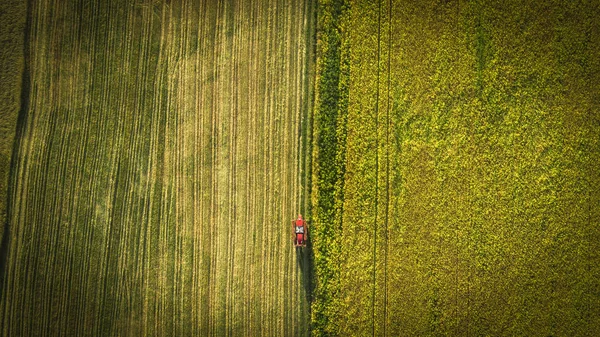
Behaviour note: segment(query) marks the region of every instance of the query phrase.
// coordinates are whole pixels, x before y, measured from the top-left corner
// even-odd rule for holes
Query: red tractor
[[[306,247],[306,242],[308,231],[307,222],[303,219],[301,214],[299,214],[297,219],[293,221],[294,239],[294,243],[295,247]]]

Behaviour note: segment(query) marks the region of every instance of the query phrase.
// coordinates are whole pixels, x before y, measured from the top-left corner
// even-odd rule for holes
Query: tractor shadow
[[[314,269],[314,256],[313,252],[312,243],[309,238],[306,242],[306,247],[295,247],[297,268],[300,268],[301,274],[300,272],[301,281],[304,291],[306,298],[306,302],[309,303],[309,308],[312,300],[312,296],[313,286],[312,282]]]

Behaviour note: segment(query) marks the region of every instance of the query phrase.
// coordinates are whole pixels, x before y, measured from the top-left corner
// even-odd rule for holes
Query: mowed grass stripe
[[[259,281],[259,276],[262,271],[260,268],[261,264],[260,254],[256,254],[257,249],[261,248],[262,243],[261,236],[262,231],[261,220],[259,216],[259,207],[263,200],[260,196],[262,189],[258,183],[261,179],[259,172],[258,159],[260,155],[260,149],[261,139],[258,131],[261,124],[259,117],[263,114],[258,114],[250,119],[251,143],[249,153],[254,153],[257,157],[254,166],[248,161],[248,168],[249,186],[250,190],[249,195],[250,206],[247,213],[251,223],[249,228],[252,232],[251,239],[252,244],[246,252],[251,252],[248,287],[250,294],[248,301],[248,305],[247,320],[248,324],[247,335],[259,334],[258,329],[260,325],[258,314],[262,308],[259,299],[260,292],[256,290],[261,284]],[[249,64],[247,76],[250,78],[260,72],[260,63],[258,57],[260,50],[258,43],[260,39],[260,29],[253,29],[251,35]],[[260,87],[259,86],[260,76],[256,81],[252,81],[249,85],[249,98],[248,103],[253,111],[263,111],[259,108],[262,101],[259,98]],[[253,0],[251,12],[251,19],[258,28],[262,18],[263,17],[257,14],[260,9]]]
[[[5,298],[6,334],[55,334],[66,331],[74,335],[85,331],[105,335],[142,333],[151,335],[198,334],[214,335],[261,334],[274,335],[307,329],[305,318],[289,326],[307,296],[295,296],[304,290],[288,276],[297,272],[289,239],[289,219],[296,214],[295,160],[298,130],[293,99],[307,98],[288,76],[303,77],[293,60],[298,51],[293,45],[292,27],[308,13],[296,12],[302,2],[291,4],[236,3],[219,6],[204,1],[197,8],[185,3],[142,3],[124,7],[116,2],[85,4],[73,1],[63,4],[42,2],[35,12],[34,51],[39,86],[32,89],[31,143],[21,142],[23,162],[19,164],[21,197],[11,207],[26,207],[12,214],[19,238],[11,241],[12,263],[9,267],[8,289],[17,289]],[[28,318],[35,312],[48,312],[33,324]],[[236,79],[248,73],[247,86]],[[23,273],[15,268],[16,264],[27,266]],[[81,13],[79,18],[68,17],[71,12]],[[247,223],[254,231],[236,226]],[[297,56],[309,63],[306,53]],[[66,48],[53,48],[59,42]]]
[[[61,178],[66,186],[70,186],[69,190],[68,197],[63,200],[63,214],[67,212],[69,218],[74,216],[73,208],[77,207],[78,195],[76,186],[81,186],[81,157],[84,147],[79,147],[78,151],[70,154],[67,148],[66,153],[69,158],[66,165],[76,167],[77,174],[73,176],[64,171]],[[69,289],[69,291],[79,286],[74,277],[75,264],[74,260],[75,254],[75,244],[79,242],[76,235],[77,229],[73,227],[69,227],[67,237],[67,246],[68,256],[65,256],[64,280],[60,287],[63,289]],[[77,319],[68,317],[67,312],[68,305],[73,302],[70,293],[63,293],[61,297],[61,310],[59,314],[62,319],[70,318],[64,324],[68,324],[72,326],[77,326]],[[73,131],[74,137],[78,137],[78,130],[84,130],[84,134],[82,138],[86,138],[85,129],[80,129],[78,123],[79,118],[73,114],[69,112],[67,124],[75,125]],[[80,107],[76,105],[79,98],[78,92],[70,91],[68,97],[68,103],[67,110],[72,111]],[[73,46],[72,54],[74,58],[79,59],[79,51],[75,37],[68,42]],[[80,83],[74,83],[75,79],[69,79],[69,85],[80,87]],[[80,72],[79,62],[73,66],[75,74]],[[68,12],[75,12],[75,8],[68,8]],[[60,151],[65,151],[63,147]],[[66,138],[67,142],[71,139]]]
[[[201,207],[200,218],[195,227],[199,225],[202,235],[201,265],[199,279],[199,299],[202,304],[198,313],[201,318],[198,331],[202,334],[209,335],[209,328],[211,320],[210,310],[213,306],[211,302],[212,298],[212,263],[213,221],[212,217],[213,211],[212,202],[212,171],[213,161],[211,136],[213,132],[212,123],[212,109],[214,102],[212,95],[211,86],[214,80],[213,65],[213,52],[216,18],[216,7],[205,5],[204,19],[198,18],[202,27],[198,38],[206,37],[201,40],[199,60],[201,64],[200,83],[200,90],[202,98],[200,102],[201,116],[200,131],[202,142],[197,154],[202,157],[200,170],[201,184]]]

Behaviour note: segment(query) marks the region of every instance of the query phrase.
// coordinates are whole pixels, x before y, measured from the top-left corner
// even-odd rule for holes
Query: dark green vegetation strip
[[[311,96],[314,29],[314,4],[309,1],[67,1],[32,1],[30,36],[30,103],[21,126],[12,181],[7,262],[0,291],[1,336],[84,335],[109,336],[221,336],[308,335],[310,282],[306,279],[309,266],[305,253],[292,247],[291,220],[308,206],[308,155]],[[11,107],[13,121],[20,91],[17,86],[8,93],[17,100]],[[23,66],[16,60],[15,66],[17,76]]]
[[[7,230],[6,226],[7,195],[9,174],[17,119],[21,104],[21,89],[23,82],[25,43],[25,29],[27,14],[27,1],[17,0],[19,1],[1,1],[0,6],[0,38],[2,46],[0,48],[0,228],[0,242],[3,242],[4,235]],[[2,254],[2,247],[0,247],[0,254]],[[0,264],[2,258],[0,255]]]
[[[314,294],[312,322],[313,328],[317,333],[336,333],[340,311],[337,295],[339,291],[340,277],[339,260],[343,205],[345,158],[346,127],[348,82],[348,65],[344,53],[346,46],[342,45],[343,19],[345,13],[344,2],[340,0],[320,1],[317,11],[318,15],[317,58],[317,87],[314,117],[314,147],[313,156],[314,160],[313,183],[313,228],[312,237],[314,248],[315,277],[317,290]]]
[[[316,296],[312,312],[316,335],[533,335],[590,336],[600,329],[600,170],[596,169],[600,158],[600,24],[597,19],[600,9],[597,2],[463,1],[426,2],[385,0],[336,2],[322,1],[319,5],[317,95],[315,115],[315,178],[314,183]]]

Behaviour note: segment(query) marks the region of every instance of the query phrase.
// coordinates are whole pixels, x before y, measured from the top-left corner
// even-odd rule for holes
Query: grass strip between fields
[[[346,46],[342,37],[343,29],[342,24],[346,9],[344,0],[318,2],[316,88],[314,118],[313,187],[313,203],[312,207],[313,219],[312,236],[314,252],[315,278],[315,289],[312,306],[312,328],[315,335],[335,333],[336,329],[331,323],[338,319],[340,312],[339,302],[336,296],[339,291],[340,274],[339,261],[344,192],[345,151],[348,83],[349,76],[347,60],[344,55]]]

